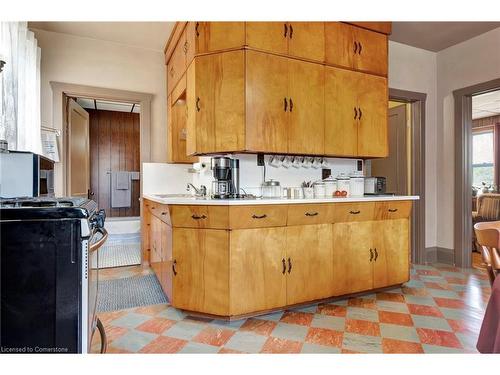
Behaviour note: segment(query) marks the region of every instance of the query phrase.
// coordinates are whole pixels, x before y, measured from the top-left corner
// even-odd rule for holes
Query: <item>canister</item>
[[[314,198],[324,198],[325,196],[325,190],[326,186],[324,182],[322,181],[318,181],[313,184],[314,192]]]
[[[364,196],[364,177],[362,173],[363,172],[353,172],[350,176],[349,180],[350,186],[350,196],[359,197],[360,197]]]
[[[350,194],[350,180],[349,176],[343,173],[342,173],[337,176],[337,190],[341,192],[344,191],[347,193],[345,196],[349,196]]]
[[[262,185],[262,194],[263,198],[281,198],[282,194],[281,187],[279,181],[274,180],[270,179],[272,180],[265,181]]]
[[[335,192],[337,189],[337,180],[331,176],[330,176],[322,181],[325,183],[325,197],[329,198],[333,197]]]

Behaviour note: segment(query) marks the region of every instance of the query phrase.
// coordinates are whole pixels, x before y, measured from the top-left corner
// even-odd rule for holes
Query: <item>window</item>
[[[472,164],[473,176],[473,186],[478,187],[482,187],[483,181],[487,186],[494,185],[494,132],[492,128],[487,130],[473,132],[472,158],[473,166]]]

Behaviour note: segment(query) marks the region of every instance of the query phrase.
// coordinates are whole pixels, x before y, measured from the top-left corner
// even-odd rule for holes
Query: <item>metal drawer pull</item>
[[[290,112],[294,111],[293,110],[293,103],[292,98],[289,98],[290,106]]]
[[[197,97],[196,102],[196,110],[199,112],[201,108],[200,109],[199,102],[200,104],[200,99],[201,98]]]
[[[287,110],[287,106],[288,104],[286,96],[284,99],[284,109],[285,113]]]
[[[253,214],[252,217],[252,218],[257,219],[262,219],[267,217],[267,215],[265,214],[261,215],[257,215]]]
[[[292,269],[292,265],[291,260],[292,259],[288,258],[288,271],[289,275]]]
[[[282,266],[283,266],[282,270],[282,274],[285,274],[286,270],[286,263],[284,258],[282,258]]]
[[[361,42],[358,42],[359,46],[359,50],[358,54],[361,54],[362,50],[362,46]]]
[[[293,27],[290,23],[290,31],[289,36],[291,40],[293,36]]]
[[[354,54],[356,54],[357,53],[358,47],[357,41],[355,41],[354,44]]]
[[[349,213],[355,215],[360,214],[361,211],[359,210],[355,211],[349,211]]]
[[[199,22],[196,22],[195,29],[195,33],[198,38],[200,34],[199,33]]]
[[[370,262],[374,261],[373,260],[373,254],[374,256],[373,251],[370,247],[369,252],[370,250]]]
[[[166,215],[168,213],[166,212],[162,212],[161,215]]]
[[[194,214],[190,217],[193,217],[191,218],[197,220],[201,219],[205,219],[208,218],[204,215],[200,215],[202,216],[194,215]]]
[[[362,111],[360,107],[358,107],[359,114],[359,118],[361,121],[362,115],[363,114]]]
[[[358,112],[356,107],[354,107],[354,113],[355,111],[354,118],[355,119],[357,119],[358,115]]]
[[[288,28],[286,23],[284,23],[284,37],[285,37],[287,36]]]
[[[176,266],[177,263],[175,259],[172,264],[172,270],[175,277],[177,275]]]
[[[312,216],[317,216],[318,214],[318,212],[307,212],[306,211],[305,216],[314,217]]]
[[[396,209],[388,209],[389,212],[393,213],[398,211],[397,207]]]
[[[374,261],[377,261],[378,256],[378,252],[376,248],[374,249],[375,253],[375,256]]]

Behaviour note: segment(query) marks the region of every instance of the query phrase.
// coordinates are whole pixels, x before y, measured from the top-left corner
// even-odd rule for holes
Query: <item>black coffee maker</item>
[[[238,198],[240,197],[239,190],[239,160],[228,157],[213,157],[211,160],[211,168],[213,172],[214,180],[212,183],[212,197],[216,199],[225,199]]]

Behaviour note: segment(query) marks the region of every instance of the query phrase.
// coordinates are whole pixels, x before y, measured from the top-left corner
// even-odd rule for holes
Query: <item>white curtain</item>
[[[10,150],[27,151],[41,154],[40,89],[40,58],[41,52],[33,33],[27,29],[27,22],[0,22],[0,59],[6,62],[0,77],[0,91],[1,95],[0,110],[0,139],[6,139]]]

